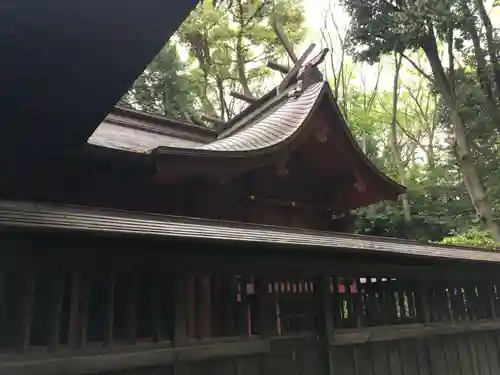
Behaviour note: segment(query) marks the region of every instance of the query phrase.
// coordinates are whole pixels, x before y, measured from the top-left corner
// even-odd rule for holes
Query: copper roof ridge
[[[245,116],[260,108],[263,104],[277,96],[277,85],[271,90],[269,91],[253,103],[249,105],[240,112],[226,122],[223,127],[218,134],[223,134],[229,130],[239,121]]]
[[[275,95],[272,96],[264,101],[260,102],[258,106],[257,106],[247,113],[241,112],[238,116],[238,121],[232,123],[231,127],[227,128],[218,134],[217,140],[222,139],[230,136],[234,134],[238,131],[256,121],[263,116],[269,113],[269,111],[273,109],[280,104],[289,97],[289,93],[293,90],[296,85],[291,85],[285,90],[279,94],[276,94],[277,87],[274,89]],[[253,106],[248,106],[245,110],[249,108]],[[264,99],[264,97],[260,99]]]

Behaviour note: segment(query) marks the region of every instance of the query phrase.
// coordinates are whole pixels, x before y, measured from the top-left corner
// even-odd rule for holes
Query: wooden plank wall
[[[286,339],[272,345],[270,353],[264,355],[242,356],[225,359],[192,362],[188,364],[184,374],[196,375],[360,375],[500,375],[498,333],[490,332],[479,332],[466,334],[442,336],[431,339],[412,339],[392,341],[383,343],[372,343],[333,347],[332,352],[333,366],[330,374],[319,355],[321,351],[320,345],[315,339]],[[172,366],[107,373],[105,375],[177,375]]]

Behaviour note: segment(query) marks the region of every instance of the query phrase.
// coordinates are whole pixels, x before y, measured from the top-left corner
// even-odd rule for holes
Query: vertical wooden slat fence
[[[101,364],[110,353],[137,351],[144,353],[162,348],[169,351],[163,365],[157,364],[159,373],[195,375],[212,371],[223,374],[279,374],[358,375],[398,374],[409,375],[462,374],[500,375],[500,323],[497,319],[500,303],[497,282],[483,279],[427,279],[422,275],[416,277],[325,275],[314,278],[273,278],[268,275],[189,273],[166,274],[134,271],[106,273],[82,269],[47,274],[42,271],[1,271],[4,288],[0,296],[2,336],[0,342],[0,364],[13,358],[29,358],[43,348],[46,356],[57,358],[67,353],[76,358],[94,352],[99,353]],[[141,374],[124,370],[115,374]]]

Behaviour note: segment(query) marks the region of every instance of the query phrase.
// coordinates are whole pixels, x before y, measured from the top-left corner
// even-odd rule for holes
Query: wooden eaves
[[[455,260],[463,262],[483,262],[493,264],[500,264],[500,253],[470,247],[427,244],[407,240],[325,232],[254,224],[249,224],[172,216],[138,213],[117,210],[15,201],[0,201],[0,228],[5,229],[37,230],[37,229],[62,231],[77,233],[92,233],[101,235],[150,237],[154,238],[217,241],[278,246],[312,251],[332,252],[353,251],[357,254],[372,254],[387,255],[411,258],[423,258],[439,260]]]
[[[196,5],[198,1],[167,2],[162,0],[128,1],[75,0],[70,3],[59,0],[46,0],[41,8],[37,2],[11,1],[0,14],[0,55],[0,73],[2,77],[0,151],[2,165],[20,165],[17,156],[22,157],[28,148],[31,154],[37,153],[37,160],[50,154],[64,154],[82,146],[100,123]],[[27,168],[34,163],[27,160]]]

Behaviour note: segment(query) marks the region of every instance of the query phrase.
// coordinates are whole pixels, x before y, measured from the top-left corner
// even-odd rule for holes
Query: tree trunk
[[[497,97],[500,97],[500,67],[498,59],[498,53],[494,39],[494,35],[492,23],[490,18],[485,8],[483,0],[475,0],[474,2],[479,13],[482,22],[485,28],[486,32],[486,36],[488,51],[489,56],[490,54],[490,60],[493,67],[494,78],[496,85],[496,89]]]
[[[217,74],[216,77],[216,81],[218,93],[220,104],[220,118],[223,122],[224,121],[226,120],[226,110],[227,104],[226,106],[225,100],[224,83],[222,78]],[[230,115],[228,114],[227,114],[228,117]]]
[[[500,129],[500,113],[498,109],[493,90],[493,86],[487,71],[487,65],[485,55],[481,45],[480,37],[475,25],[469,21],[474,18],[473,16],[465,1],[462,6],[467,19],[465,20],[464,27],[471,38],[473,45],[474,54],[476,62],[476,73],[486,100],[486,107],[497,129]]]
[[[500,241],[500,228],[493,218],[492,207],[491,203],[488,198],[484,185],[479,176],[470,154],[465,123],[462,117],[453,91],[447,78],[438,53],[437,44],[431,25],[429,29],[430,35],[423,42],[422,47],[429,61],[434,77],[437,90],[441,95],[445,104],[449,109],[451,113],[451,120],[454,128],[455,142],[454,149],[460,172],[462,179],[475,208],[478,216],[484,225],[491,233],[495,240]]]
[[[236,52],[237,64],[238,78],[240,85],[241,83],[243,94],[246,96],[253,98],[252,92],[249,87],[248,81],[246,76],[244,54],[242,42],[242,36],[241,31],[237,34]]]
[[[400,181],[404,185],[406,185],[405,170],[401,157],[401,153],[398,145],[397,136],[397,113],[399,90],[399,77],[401,66],[402,56],[395,51],[395,73],[393,87],[393,96],[392,113],[390,137],[390,144],[395,164],[398,171]],[[405,221],[410,222],[411,220],[411,206],[406,192],[401,197]]]

